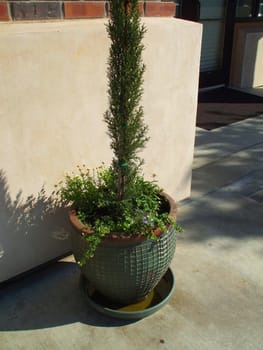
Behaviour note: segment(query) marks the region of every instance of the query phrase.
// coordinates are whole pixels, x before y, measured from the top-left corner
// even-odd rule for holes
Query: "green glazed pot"
[[[94,257],[86,261],[86,264],[81,267],[81,271],[91,284],[95,290],[108,299],[116,303],[126,305],[143,299],[150,291],[154,289],[168,269],[175,253],[176,241],[175,231],[172,227],[168,227],[166,232],[161,233],[157,240],[146,240],[144,237],[123,239],[123,238],[112,239],[104,238],[97,248]],[[87,242],[83,236],[83,226],[78,219],[74,210],[69,210],[70,221],[76,230],[72,234],[72,247],[75,260],[79,261],[87,247]],[[171,197],[164,193],[163,195],[168,199],[170,206],[170,215],[175,219],[176,207],[175,203]]]

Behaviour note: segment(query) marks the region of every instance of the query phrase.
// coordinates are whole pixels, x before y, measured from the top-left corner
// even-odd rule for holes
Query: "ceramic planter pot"
[[[174,228],[168,227],[166,232],[158,232],[158,240],[148,240],[143,237],[130,238],[126,239],[122,238],[104,238],[97,248],[94,257],[87,260],[86,264],[81,267],[81,271],[91,284],[98,292],[110,300],[119,304],[126,305],[143,299],[150,291],[154,289],[168,269],[174,255],[176,244],[176,237]],[[85,227],[78,219],[75,211],[71,209],[69,213],[70,221],[75,229],[72,233],[72,247],[74,256],[76,261],[80,260],[88,244],[85,238]],[[176,211],[176,206],[174,201],[171,197],[164,193],[163,195],[168,199],[170,207],[170,215],[175,219]]]

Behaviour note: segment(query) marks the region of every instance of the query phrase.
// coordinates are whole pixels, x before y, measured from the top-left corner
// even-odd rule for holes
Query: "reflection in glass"
[[[200,14],[200,18],[201,20],[208,19],[215,19],[222,18],[224,17],[225,9],[225,5],[226,1],[224,0],[212,0],[214,1],[208,0],[200,0],[201,9]]]
[[[263,1],[260,1],[259,6],[258,17],[263,17]]]
[[[237,3],[236,13],[236,17],[243,17],[241,18],[251,17],[252,15],[252,0],[238,0]]]
[[[208,21],[203,28],[203,32],[201,61],[201,65],[200,69],[202,73],[203,72],[213,70],[220,69],[222,64],[222,52],[224,33],[224,22],[218,21]]]

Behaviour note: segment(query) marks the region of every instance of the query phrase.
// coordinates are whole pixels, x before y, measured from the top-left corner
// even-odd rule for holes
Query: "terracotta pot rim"
[[[112,233],[104,237],[103,241],[108,243],[114,241],[114,242],[118,241],[123,242],[134,242],[134,243],[146,240],[146,237],[139,234],[131,234],[129,235],[112,232]],[[83,224],[77,216],[76,210],[73,204],[69,210],[69,219],[71,223],[81,236],[91,235],[95,232],[91,228]],[[164,192],[160,194],[165,197],[168,201],[170,206],[169,216],[175,220],[177,212],[177,208],[176,204],[174,200],[171,196]],[[158,227],[155,231],[155,235],[158,237],[162,235],[161,229]]]

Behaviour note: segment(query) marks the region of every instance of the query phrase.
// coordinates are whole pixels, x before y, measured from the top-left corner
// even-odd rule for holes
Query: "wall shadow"
[[[79,283],[80,273],[75,263],[61,261],[45,264],[39,269],[39,265],[54,259],[71,250],[69,239],[71,228],[68,221],[67,214],[59,201],[52,196],[48,196],[43,187],[36,196],[31,195],[24,200],[22,191],[17,194],[15,200],[10,197],[7,179],[3,170],[0,170],[0,298],[0,331],[7,331],[39,329],[80,322],[95,326],[118,326],[127,324],[132,322],[113,319],[99,314],[89,308],[84,294],[81,290]],[[32,267],[36,268],[31,271]]]
[[[0,283],[12,277],[65,253],[70,250],[69,235],[70,231],[65,209],[53,197],[46,194],[44,187],[42,187],[37,195],[31,195],[24,199],[22,191],[19,192],[13,200],[10,195],[6,176],[3,170],[0,170],[0,268]]]

